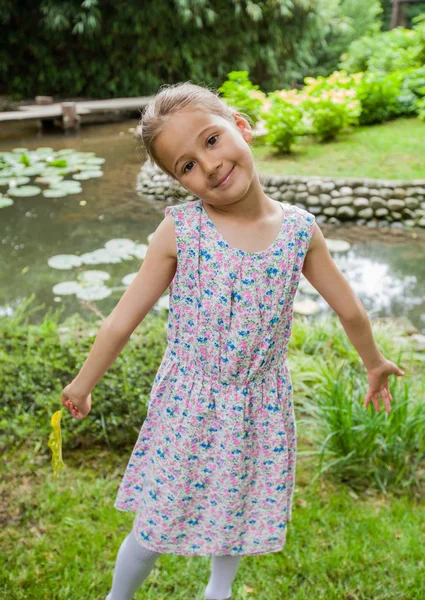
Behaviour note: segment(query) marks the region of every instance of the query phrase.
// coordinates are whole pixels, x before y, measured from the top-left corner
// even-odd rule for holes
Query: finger
[[[364,403],[364,407],[367,408],[367,406],[368,406],[372,395],[370,391],[368,391],[365,397]]]
[[[389,394],[388,390],[384,388],[385,389],[381,390],[381,395],[385,408],[386,412],[389,413],[391,409],[390,407]]]
[[[380,412],[380,407],[378,397],[378,393],[374,393],[372,396],[372,401],[375,408],[376,412]]]

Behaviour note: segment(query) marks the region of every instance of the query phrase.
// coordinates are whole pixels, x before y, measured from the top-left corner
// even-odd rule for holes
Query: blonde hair
[[[162,86],[157,94],[147,105],[141,118],[139,125],[140,138],[151,164],[155,163],[164,172],[174,179],[176,179],[174,175],[167,170],[154,150],[154,143],[157,137],[166,127],[167,117],[176,113],[181,110],[198,108],[222,117],[230,122],[237,128],[234,117],[237,111],[249,121],[249,117],[225,103],[214,89],[197,85],[190,82],[181,82],[176,84]]]

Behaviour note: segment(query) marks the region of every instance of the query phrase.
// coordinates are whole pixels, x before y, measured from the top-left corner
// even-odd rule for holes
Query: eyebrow
[[[213,125],[209,125],[201,131],[198,135],[196,139],[198,140],[207,130],[215,126]],[[176,168],[179,163],[187,154],[187,153],[180,156],[175,163],[173,169],[174,173],[176,170]]]

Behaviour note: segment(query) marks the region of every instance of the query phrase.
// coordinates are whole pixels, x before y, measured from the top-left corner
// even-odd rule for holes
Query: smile
[[[231,178],[235,167],[232,167],[231,171],[229,173],[226,177],[221,183],[214,187],[222,187],[226,185],[228,183]]]

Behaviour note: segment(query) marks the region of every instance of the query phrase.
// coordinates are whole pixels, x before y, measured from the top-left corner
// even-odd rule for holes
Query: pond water
[[[40,132],[26,124],[4,128],[0,134],[0,151],[10,151],[21,146],[33,150],[42,146],[58,150],[68,148],[84,152],[95,152],[96,156],[104,158],[103,177],[82,182],[82,193],[55,199],[45,198],[41,195],[27,198],[15,198],[12,206],[0,209],[0,315],[12,314],[16,306],[26,297],[35,294],[34,306],[63,307],[63,318],[77,312],[90,319],[99,310],[105,317],[115,306],[125,289],[122,279],[140,268],[141,259],[133,257],[116,264],[85,265],[69,270],[57,270],[48,265],[48,258],[61,254],[81,254],[101,248],[111,239],[126,238],[140,244],[148,244],[148,237],[163,219],[166,203],[140,196],[135,189],[142,158],[131,129],[137,125],[137,119],[118,123],[84,126],[74,135]],[[413,232],[363,228],[346,224],[338,228],[322,225],[325,237],[348,240],[352,245],[348,252],[334,255],[334,259],[365,306],[370,316],[407,316],[420,331],[425,332],[425,233],[418,229]],[[73,280],[80,271],[92,269],[106,271],[111,275],[107,285],[114,290],[110,297],[89,303],[72,296],[59,296],[53,293],[52,287],[61,282]],[[323,298],[303,294],[300,288],[296,299],[313,298],[323,312],[330,310]],[[159,304],[151,310],[162,310]]]

